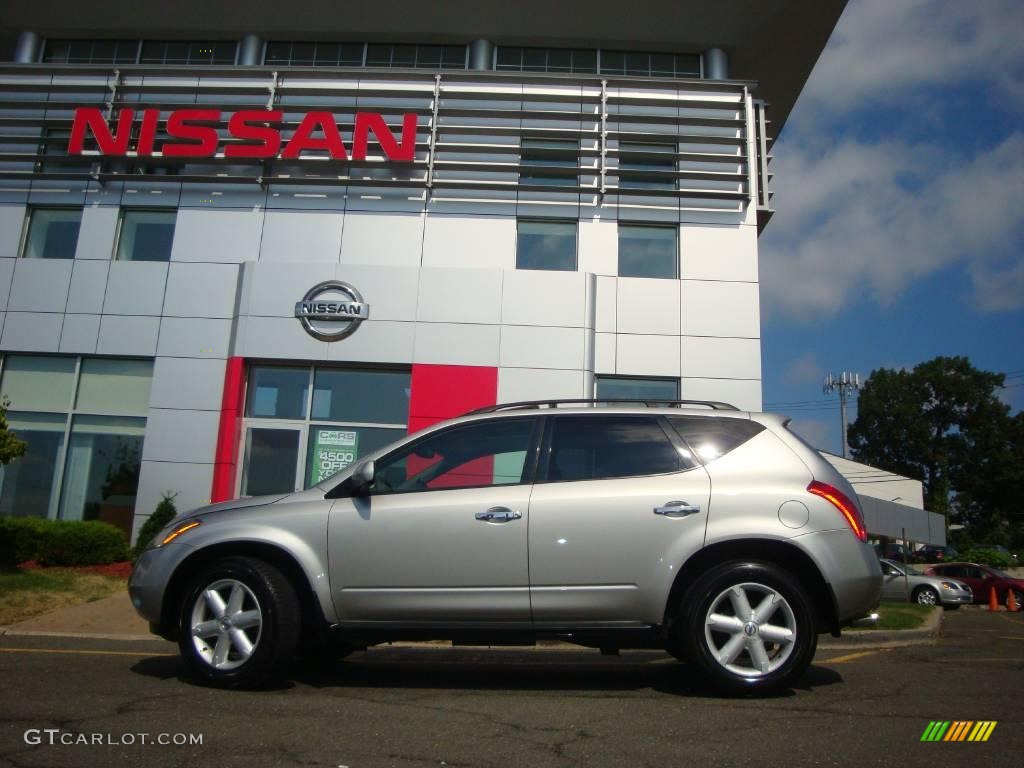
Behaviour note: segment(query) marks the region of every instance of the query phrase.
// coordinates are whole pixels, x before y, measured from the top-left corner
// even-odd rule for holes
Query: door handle
[[[700,506],[688,504],[682,501],[671,501],[662,506],[655,507],[653,511],[655,515],[662,515],[670,517],[681,517],[700,512]]]
[[[507,522],[522,518],[521,512],[504,507],[493,507],[483,512],[477,512],[475,515],[476,520],[486,522]]]

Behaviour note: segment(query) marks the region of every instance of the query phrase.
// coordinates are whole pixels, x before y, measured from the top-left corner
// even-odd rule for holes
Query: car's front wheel
[[[685,657],[714,686],[726,692],[768,694],[788,687],[808,668],[816,649],[817,641],[812,605],[804,589],[788,572],[771,563],[734,561],[713,568],[696,581],[683,600],[673,633],[674,652]]]
[[[913,597],[914,601],[919,605],[930,606],[938,605],[940,599],[938,593],[933,589],[929,587],[920,587],[914,592]]]
[[[192,677],[205,684],[230,688],[250,688],[263,686],[283,678],[299,642],[301,631],[301,615],[294,587],[277,568],[261,560],[243,557],[228,557],[209,564],[190,584],[181,605],[179,631],[179,650],[187,671]]]

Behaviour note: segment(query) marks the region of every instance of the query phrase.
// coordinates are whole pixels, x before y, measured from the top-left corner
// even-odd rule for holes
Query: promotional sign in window
[[[307,486],[319,483],[354,463],[358,457],[358,448],[359,436],[357,431],[333,428],[314,427],[311,431],[311,438],[309,450],[309,473]]]

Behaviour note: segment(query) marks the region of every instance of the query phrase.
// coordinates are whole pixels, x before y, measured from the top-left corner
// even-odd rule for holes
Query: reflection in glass
[[[596,380],[596,398],[601,399],[623,399],[639,401],[650,400],[673,400],[678,399],[678,380],[665,378],[614,377],[600,376]]]
[[[63,479],[61,518],[72,520],[98,520],[115,525],[130,535],[139,477],[146,420],[142,418],[107,416],[76,416],[73,420]]]
[[[5,466],[0,466],[0,516],[48,517],[54,501],[58,463],[63,446],[66,416],[54,414],[20,413],[8,412],[9,429],[27,444],[26,453]]]
[[[295,476],[298,456],[300,432],[296,429],[249,428],[247,437],[245,470],[242,486],[242,496],[255,496],[280,493],[292,493],[295,489]]]
[[[301,419],[306,417],[309,370],[304,368],[264,367],[257,366],[252,369],[247,396],[246,416],[293,419]]]
[[[548,222],[521,220],[518,224],[516,263],[517,269],[572,271],[576,270],[576,237],[577,227],[575,222]]]
[[[23,254],[25,258],[45,258],[74,259],[82,216],[82,209],[56,209],[36,208],[31,211],[28,234],[26,240]]]
[[[619,265],[617,274],[621,277],[641,277],[674,279],[678,277],[677,227],[639,226],[628,226],[620,224],[618,228]]]
[[[326,425],[312,425],[309,429],[306,454],[306,471],[304,487],[310,487],[324,481],[364,457],[404,436],[407,430],[365,427],[342,427]]]
[[[148,409],[153,367],[153,360],[85,358],[82,363],[76,406],[78,410],[97,412],[145,415]]]
[[[312,418],[333,421],[346,421],[387,424],[405,424],[408,417],[411,376],[409,372],[386,371],[367,371],[317,368],[315,372],[312,408]]]
[[[162,211],[128,210],[123,213],[116,259],[136,261],[169,261],[175,228],[176,210]]]

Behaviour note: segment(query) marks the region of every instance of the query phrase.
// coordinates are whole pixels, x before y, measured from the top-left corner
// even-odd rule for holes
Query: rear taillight
[[[867,533],[859,507],[843,493],[833,486],[817,481],[812,481],[807,488],[809,492],[825,499],[838,509],[857,538],[863,542],[867,542]]]

